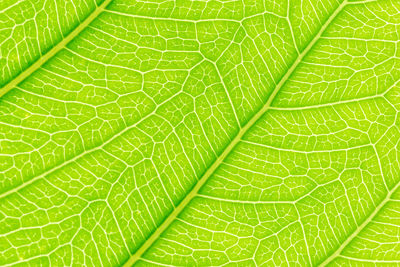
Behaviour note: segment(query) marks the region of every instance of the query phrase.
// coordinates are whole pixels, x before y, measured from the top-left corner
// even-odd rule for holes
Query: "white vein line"
[[[348,238],[338,247],[336,251],[323,261],[320,265],[321,266],[326,266],[333,261],[336,257],[340,256],[343,251],[352,240],[357,237],[362,230],[368,226],[368,225],[374,218],[384,206],[387,203],[391,200],[391,197],[400,186],[400,182],[398,182],[388,193],[384,199],[381,202],[362,224],[358,226]]]
[[[256,205],[261,204],[293,204],[297,201],[289,201],[273,200],[269,201],[255,200],[244,200],[230,199],[226,199],[198,193],[197,196],[198,197],[224,202],[234,203],[245,204],[252,204]]]
[[[321,153],[330,153],[344,151],[348,151],[372,146],[372,144],[368,143],[356,146],[345,148],[341,148],[329,150],[320,150],[306,151],[290,149],[275,147],[268,145],[258,143],[246,140],[241,140],[241,142],[247,144],[265,148],[273,150],[278,150],[279,152],[283,151],[287,151],[289,152],[306,154]]]
[[[345,256],[341,255],[340,258],[344,258],[349,260],[365,262],[378,263],[395,263],[400,264],[400,260],[378,260],[366,259],[358,258],[347,256]]]
[[[74,162],[78,159],[83,157],[95,151],[100,150],[113,141],[117,138],[121,136],[125,133],[134,128],[142,122],[152,116],[156,114],[157,108],[147,114],[135,123],[125,128],[121,131],[117,133],[100,145],[87,150],[75,156],[59,165],[52,168],[36,176],[16,187],[10,190],[0,194],[0,199],[20,190],[25,187],[32,184],[41,178],[47,176],[55,171],[60,169],[69,164]],[[160,106],[171,99],[169,98],[163,102],[158,106]]]

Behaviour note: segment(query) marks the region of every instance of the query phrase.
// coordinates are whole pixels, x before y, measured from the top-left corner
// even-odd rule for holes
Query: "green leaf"
[[[400,266],[400,163],[400,2],[396,0],[264,0],[147,0],[125,0],[9,1],[0,1],[0,192],[0,265],[65,266],[264,266]]]

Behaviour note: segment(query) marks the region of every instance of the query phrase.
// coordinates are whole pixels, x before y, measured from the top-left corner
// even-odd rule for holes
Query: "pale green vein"
[[[21,82],[28,77],[42,66],[46,62],[60,51],[92,22],[100,13],[104,11],[106,7],[112,0],[105,0],[102,4],[97,7],[82,23],[71,32],[62,40],[45,54],[40,57],[37,61],[13,79],[0,89],[0,97],[1,97],[15,87]]]
[[[322,266],[326,266],[342,253],[342,252],[353,239],[368,225],[384,206],[385,204],[391,200],[392,195],[396,190],[400,188],[400,182],[399,182],[390,190],[386,196],[370,215],[362,224],[358,226],[348,238],[342,243],[340,247],[336,250],[319,265]]]
[[[109,139],[105,141],[100,145],[84,151],[83,153],[76,155],[68,160],[67,160],[60,164],[36,176],[14,188],[3,193],[0,193],[0,199],[4,198],[12,194],[17,192],[30,185],[42,178],[74,162],[78,159],[90,154],[95,151],[102,149],[109,144],[122,135],[138,125],[139,124],[150,117],[150,116],[154,115],[154,111],[149,113],[143,117],[131,126],[125,128],[113,136]],[[169,98],[160,104],[161,105],[167,101],[169,101]]]
[[[189,203],[197,194],[200,189],[214,172],[230,153],[239,142],[243,136],[261,117],[270,107],[272,102],[279,91],[286,82],[303,59],[320,38],[322,34],[344,7],[348,3],[345,0],[331,15],[326,21],[305,49],[302,51],[272,92],[264,106],[250,119],[244,127],[242,127],[238,133],[227,147],[225,148],[223,152],[203,175],[192,189],[174,210],[131,257],[127,261],[124,266],[132,266],[146,251],[171,224]]]

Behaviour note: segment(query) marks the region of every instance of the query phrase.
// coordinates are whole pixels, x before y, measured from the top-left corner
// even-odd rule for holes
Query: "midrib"
[[[39,69],[42,65],[55,55],[62,49],[90,24],[106,7],[112,0],[105,0],[102,4],[97,7],[90,15],[63,39],[56,45],[45,54],[41,56],[38,60],[26,69],[0,89],[0,97],[1,97],[15,87],[21,82],[28,77],[34,72]]]
[[[271,94],[263,107],[247,122],[245,126],[241,128],[239,132],[223,151],[223,152],[203,175],[191,190],[173,211],[132,256],[127,261],[123,266],[126,267],[134,265],[136,261],[140,259],[144,252],[149,248],[177,217],[197,194],[199,190],[240,141],[245,133],[253,126],[270,107],[272,102],[279,91],[289,78],[300,63],[320,38],[322,34],[348,2],[344,0],[325,22],[318,32],[307,46],[298,56],[286,73],[281,79]]]

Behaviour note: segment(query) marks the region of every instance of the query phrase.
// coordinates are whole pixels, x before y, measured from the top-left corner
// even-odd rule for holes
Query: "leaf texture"
[[[398,116],[400,105],[400,3],[396,0],[349,1],[329,0],[265,0],[105,1],[37,1],[22,0],[0,2],[0,82],[4,95],[0,100],[0,265],[63,266],[290,266],[400,266],[400,122]]]

